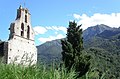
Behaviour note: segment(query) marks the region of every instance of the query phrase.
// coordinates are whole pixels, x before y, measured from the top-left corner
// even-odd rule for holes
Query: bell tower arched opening
[[[25,21],[27,24],[27,15],[25,15]]]
[[[29,40],[30,36],[30,28],[28,24],[27,29],[27,37]]]
[[[24,24],[22,22],[21,27],[21,35],[23,38],[24,34]]]

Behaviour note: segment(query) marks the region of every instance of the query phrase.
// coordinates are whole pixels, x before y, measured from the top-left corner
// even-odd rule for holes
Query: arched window
[[[28,24],[27,29],[27,37],[29,40],[30,36],[30,28]]]
[[[16,20],[20,18],[21,16],[21,10],[17,10],[17,15]]]
[[[25,21],[27,24],[27,15],[25,15]]]
[[[21,36],[24,36],[24,24],[22,22],[21,27]]]

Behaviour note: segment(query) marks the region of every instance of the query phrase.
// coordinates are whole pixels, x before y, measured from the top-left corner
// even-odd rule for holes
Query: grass
[[[77,73],[75,73],[74,69],[72,69],[68,72],[64,66],[60,67],[62,66],[58,66],[54,64],[53,63],[50,67],[43,65],[44,64],[30,66],[30,64],[28,67],[20,65],[19,63],[19,65],[11,64],[6,64],[0,63],[0,79],[105,79],[104,76],[105,78],[105,73],[102,74],[102,76],[99,76],[99,73],[96,68],[92,69],[91,69],[86,73],[87,74],[79,78],[77,78]]]
[[[64,66],[60,67],[58,67],[58,68],[53,65],[49,67],[49,68],[44,65],[32,66],[25,67],[25,66],[10,64],[9,65],[5,64],[0,64],[0,79],[106,79],[104,78],[105,74],[106,73],[102,74],[101,78],[98,74],[99,74],[99,73],[93,70],[96,70],[94,69],[86,73],[87,74],[79,78],[77,78],[77,75],[74,71],[74,69],[72,69],[68,72],[67,72],[65,67]]]
[[[56,67],[53,65],[49,67],[49,68],[44,65],[32,66],[25,67],[25,66],[11,64],[7,65],[8,64],[2,64],[1,62],[0,67],[0,79],[107,79],[103,77],[105,77],[105,73],[102,74],[102,76],[99,76],[99,73],[94,69],[93,69],[86,73],[87,74],[79,78],[77,78],[77,73],[74,72],[74,69],[72,69],[68,72],[64,66],[60,67],[58,67],[60,66]]]
[[[4,64],[0,64],[0,79],[76,79],[76,72],[75,74],[74,70],[72,70],[69,72],[68,73],[64,67],[58,68],[57,69],[53,66],[52,66],[49,68],[45,67],[44,65],[34,66],[25,67],[18,65],[10,64],[8,65]]]

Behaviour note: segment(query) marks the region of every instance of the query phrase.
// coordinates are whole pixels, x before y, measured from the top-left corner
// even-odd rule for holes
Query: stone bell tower
[[[30,18],[31,14],[30,15],[29,10],[26,8],[22,8],[22,6],[20,6],[18,10],[17,8],[17,13],[16,20],[12,23],[11,24],[9,29],[10,31],[8,42],[8,47],[7,62],[8,64],[11,63],[24,64],[22,65],[36,64],[37,60],[37,49],[35,45],[34,38],[34,32],[31,25],[31,16]]]

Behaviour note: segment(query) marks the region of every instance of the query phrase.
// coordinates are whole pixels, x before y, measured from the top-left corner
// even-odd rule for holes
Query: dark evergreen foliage
[[[62,50],[62,59],[64,63],[66,68],[69,70],[73,67],[75,68],[76,72],[78,72],[79,76],[79,77],[84,75],[89,69],[90,64],[89,59],[90,61],[90,56],[84,56],[82,55],[83,45],[82,30],[80,27],[81,27],[81,25],[77,26],[77,24],[74,20],[73,22],[69,22],[69,27],[67,28],[67,32],[66,36],[67,34],[67,39],[61,40],[62,48],[63,52]]]

